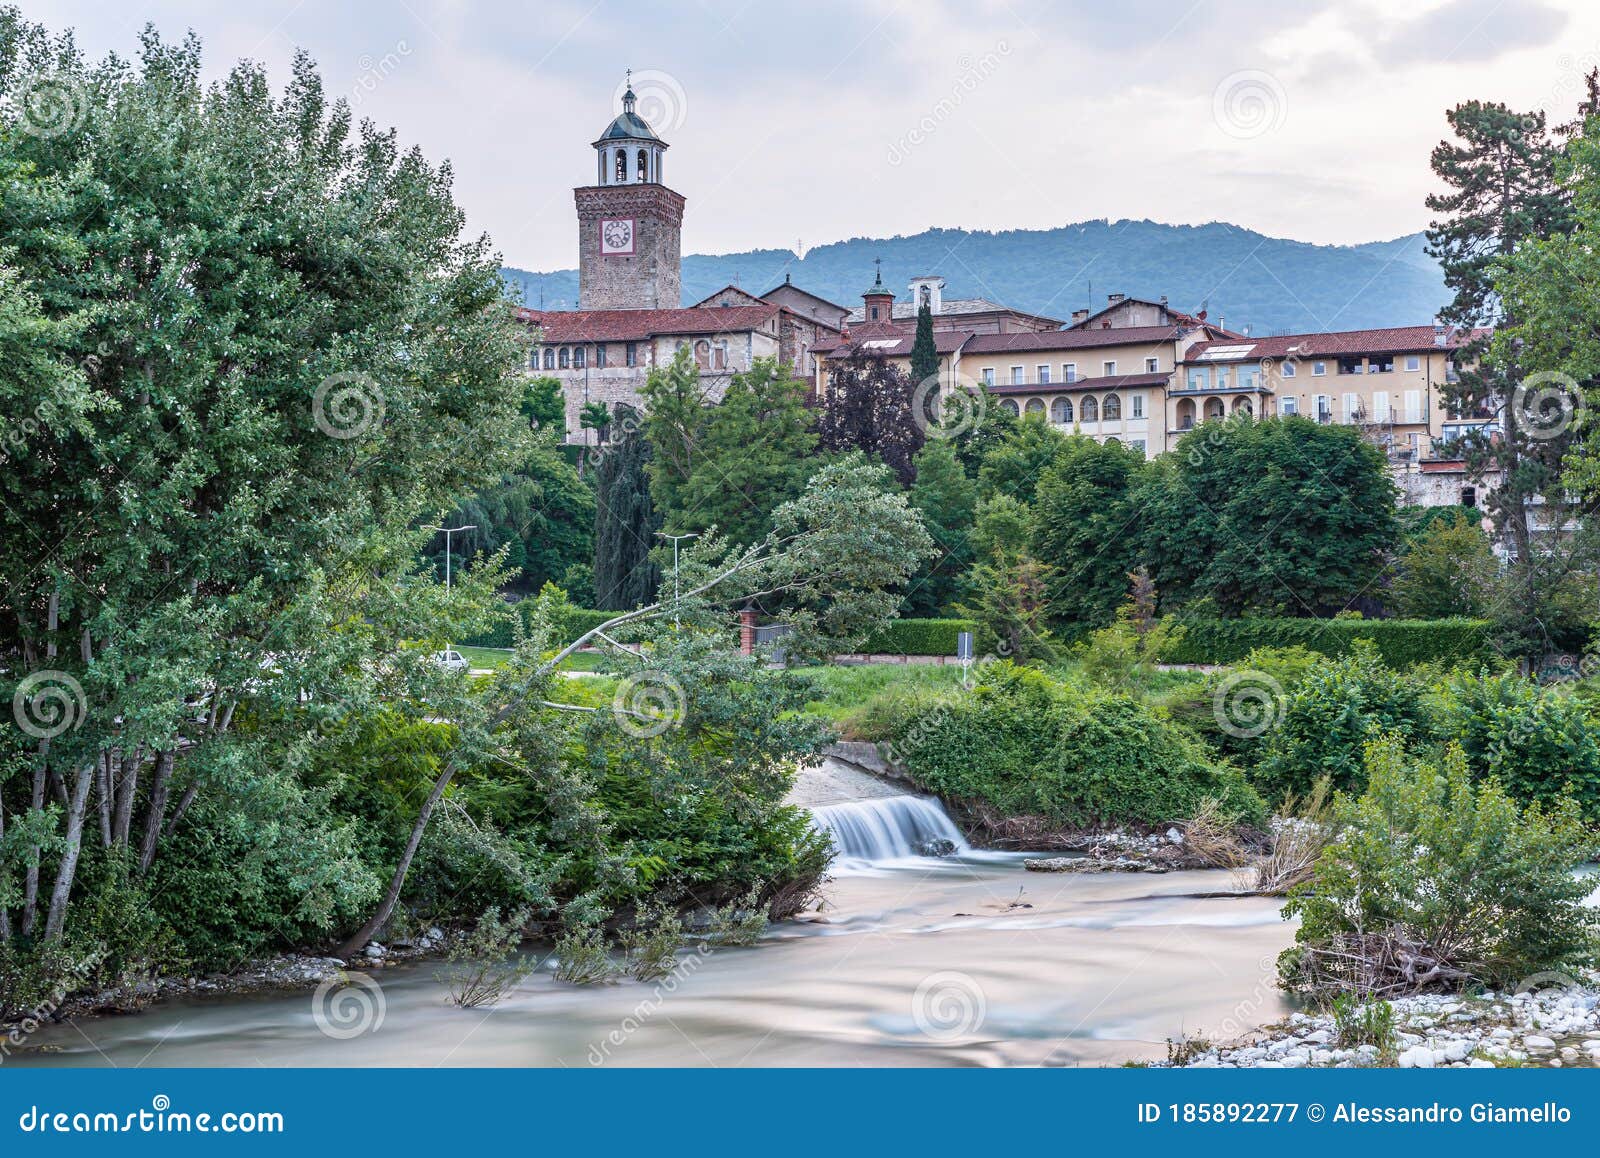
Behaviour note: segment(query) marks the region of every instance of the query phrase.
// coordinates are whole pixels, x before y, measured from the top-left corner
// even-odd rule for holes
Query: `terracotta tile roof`
[[[657,335],[684,335],[741,332],[765,327],[778,313],[780,307],[771,302],[762,305],[644,310],[543,311],[519,309],[519,320],[540,326],[544,343],[611,342],[645,340]]]
[[[1257,338],[1242,337],[1198,343],[1188,350],[1186,360],[1192,362],[1209,352],[1208,361],[1241,361],[1289,357],[1306,358],[1425,352],[1434,349],[1456,349],[1484,332],[1453,328],[1445,331],[1442,343],[1436,341],[1436,329],[1431,325],[1288,335]]]
[[[1040,384],[996,384],[985,388],[987,393],[999,395],[1045,395],[1077,391],[1102,391],[1129,388],[1167,385],[1171,376],[1166,373],[1142,373],[1137,374],[1105,376],[1077,379],[1071,382],[1056,382]]]
[[[825,343],[819,343],[812,348],[815,354],[830,357],[843,357],[853,350],[867,355],[890,357],[909,357],[916,336],[892,324],[880,322],[850,325],[848,340],[841,338]],[[934,331],[935,351],[942,355],[950,354],[962,348],[973,336],[969,331]]]
[[[981,297],[968,299],[943,299],[937,317],[999,313],[1048,322],[1060,326],[1061,320],[1016,309]],[[914,302],[895,302],[891,310],[891,319],[896,320],[915,321],[920,306]],[[852,324],[865,318],[865,305],[852,310],[848,319]]]
[[[966,354],[1078,349],[1117,345],[1143,344],[1177,340],[1185,331],[1182,327],[1172,326],[1131,327],[1089,330],[1077,330],[975,335],[962,352]]]

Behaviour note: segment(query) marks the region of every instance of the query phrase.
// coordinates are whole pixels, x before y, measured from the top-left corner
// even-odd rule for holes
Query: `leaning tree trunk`
[[[165,816],[168,793],[175,755],[171,750],[157,754],[153,780],[138,864],[138,873],[142,876],[148,873],[153,861]]]
[[[83,831],[90,787],[95,775],[97,762],[83,764],[79,769],[69,809],[65,841],[46,919],[45,940],[59,940],[64,930],[67,907],[81,850]]]

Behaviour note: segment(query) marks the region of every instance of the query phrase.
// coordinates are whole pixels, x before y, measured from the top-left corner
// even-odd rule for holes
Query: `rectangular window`
[[[595,351],[595,364],[597,368],[606,368],[606,346],[603,344],[597,344]]]
[[[1258,388],[1259,363],[1249,363],[1238,366],[1238,384],[1241,388],[1254,389]]]
[[[1021,385],[1026,383],[1025,370],[1023,366],[1011,366],[1011,383],[1014,385]]]
[[[1068,362],[1063,364],[1063,380],[1068,383],[1077,381],[1076,367],[1075,363]]]
[[[1219,366],[1215,368],[1215,376],[1214,383],[1216,388],[1225,390],[1230,388],[1230,368],[1225,366]]]
[[[1343,395],[1342,402],[1342,415],[1346,424],[1354,422],[1360,410],[1360,395],[1348,392]]]
[[[1280,415],[1285,416],[1295,416],[1297,413],[1297,399],[1292,396],[1284,396],[1279,399]]]
[[[1414,424],[1423,422],[1422,392],[1418,390],[1407,390],[1404,395],[1404,421],[1409,424]]]
[[[627,366],[632,367],[637,366],[638,351],[636,342],[628,342],[625,346],[625,361]]]
[[[982,370],[982,380],[985,386],[993,387],[995,383],[995,370],[991,367],[987,367]]]
[[[1135,393],[1130,396],[1130,417],[1133,419],[1141,419],[1145,418],[1145,396],[1140,393]]]
[[[1391,373],[1394,369],[1394,361],[1392,356],[1381,356],[1368,359],[1368,373]]]
[[[1130,448],[1136,451],[1141,455],[1145,455],[1147,451],[1147,444],[1146,440],[1140,439],[1130,440],[1128,444]]]
[[[1281,365],[1281,373],[1283,378],[1291,378],[1295,376],[1296,372],[1296,364],[1291,360],[1285,360]]]
[[[1146,373],[1159,373],[1159,359],[1156,357],[1150,357],[1146,359]]]
[[[1374,391],[1371,421],[1383,423],[1391,420],[1388,391]]]
[[[1051,367],[1047,364],[1042,364],[1036,367],[1037,375],[1037,382],[1040,384],[1049,384],[1051,380]]]
[[[1201,391],[1206,389],[1207,381],[1206,369],[1200,367],[1189,367],[1187,374],[1187,388],[1192,391]]]
[[[1116,376],[1116,362],[1114,361],[1107,361],[1103,363],[1103,372],[1106,377]]]
[[[1418,371],[1420,368],[1420,357],[1417,355],[1410,355],[1406,357],[1405,368],[1408,371]]]
[[[1318,394],[1315,398],[1316,410],[1316,419],[1318,423],[1329,423],[1332,419],[1331,396]]]
[[[1341,375],[1359,374],[1363,373],[1363,359],[1359,357],[1345,357],[1337,360],[1337,373]]]
[[[1326,372],[1326,363],[1321,361],[1313,362],[1313,368],[1312,370],[1313,376],[1323,376]]]

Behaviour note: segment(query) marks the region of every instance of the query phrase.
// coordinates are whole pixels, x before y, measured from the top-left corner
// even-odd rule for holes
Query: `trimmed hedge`
[[[955,656],[958,651],[958,636],[961,631],[975,632],[976,626],[973,621],[962,619],[925,619],[908,618],[893,620],[876,629],[858,648],[864,654],[935,656]]]
[[[1491,657],[1488,621],[1459,618],[1432,620],[1406,620],[1245,618],[1206,620],[1184,623],[1181,636],[1164,648],[1159,660],[1166,663],[1221,664],[1239,661],[1255,649],[1300,646],[1334,658],[1347,655],[1356,639],[1372,640],[1385,664],[1398,668],[1421,662],[1444,660],[1468,662]]]
[[[566,642],[570,642],[592,628],[602,624],[619,613],[614,611],[600,611],[573,607],[568,609],[564,619],[562,637]],[[500,648],[514,647],[514,620],[508,617],[496,624],[495,629],[461,641],[465,646]],[[531,601],[522,601],[509,607],[511,615],[521,617],[525,626],[527,616],[533,605]]]

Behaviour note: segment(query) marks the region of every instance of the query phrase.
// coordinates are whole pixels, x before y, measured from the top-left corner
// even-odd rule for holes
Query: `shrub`
[[[492,907],[484,913],[470,933],[458,935],[453,941],[446,957],[446,964],[436,976],[447,988],[451,1001],[463,1009],[494,1005],[537,967],[527,957],[516,953],[530,914],[525,908],[502,920],[499,907]]]
[[[956,695],[894,740],[895,752],[922,786],[943,796],[984,802],[1012,815],[1039,815],[1064,825],[1161,824],[1194,816],[1208,796],[1232,819],[1259,822],[1265,813],[1261,800],[1234,769],[1212,764],[1197,743],[1161,716],[1128,696],[1100,691],[1071,692],[1042,673],[999,662],[984,668],[982,681],[968,694]]]
[[[755,944],[765,932],[768,921],[768,910],[760,902],[762,886],[758,884],[743,895],[714,910],[707,935],[711,943],[722,946],[747,946]]]
[[[637,980],[649,982],[668,975],[676,965],[676,955],[684,940],[682,924],[676,911],[663,907],[657,908],[642,908],[638,913],[633,927],[623,933],[620,939],[624,951],[627,971]]]
[[[1455,740],[1463,749],[1469,771],[1476,777],[1494,776],[1518,801],[1551,801],[1570,794],[1590,819],[1600,817],[1600,745],[1596,741],[1583,704],[1558,690],[1541,687],[1514,674],[1494,675],[1461,675],[1442,688],[1438,713],[1438,730],[1442,737]]]
[[[871,633],[859,646],[859,651],[866,654],[933,656],[956,656],[958,652],[958,636],[960,632],[976,632],[976,624],[968,619],[907,619],[893,620],[883,624]]]
[[[554,976],[558,980],[574,984],[587,985],[609,982],[614,978],[616,970],[602,931],[597,926],[582,926],[566,933],[556,942],[553,952],[557,960]]]
[[[1473,784],[1460,746],[1450,745],[1440,763],[1411,764],[1400,739],[1390,735],[1367,746],[1367,791],[1340,799],[1335,811],[1335,838],[1319,858],[1312,879],[1292,890],[1284,915],[1301,918],[1295,944],[1278,962],[1285,988],[1325,1001],[1347,993],[1366,999],[1431,990],[1454,991],[1476,985],[1511,987],[1537,972],[1580,969],[1592,960],[1599,911],[1584,906],[1591,884],[1576,877],[1572,869],[1595,852],[1595,840],[1584,830],[1575,804],[1564,800],[1547,810],[1535,802],[1522,810],[1494,780]]]
[[[1265,750],[1253,773],[1257,782],[1273,796],[1305,795],[1325,776],[1338,790],[1361,789],[1365,746],[1382,734],[1398,734],[1408,739],[1428,732],[1422,689],[1416,681],[1385,667],[1371,643],[1360,641],[1351,655],[1311,671],[1296,690],[1285,697],[1281,720],[1265,734]]]
[[[1162,662],[1196,664],[1232,664],[1257,648],[1302,647],[1334,658],[1349,655],[1358,640],[1371,641],[1383,662],[1396,669],[1431,661],[1473,665],[1491,656],[1489,621],[1468,619],[1409,620],[1247,618],[1184,620],[1184,628],[1159,652]]]
[[[1340,1048],[1353,1049],[1366,1045],[1376,1047],[1382,1056],[1394,1053],[1399,1041],[1394,1008],[1389,1002],[1382,1001],[1363,1003],[1352,995],[1342,994],[1333,1000],[1332,1010],[1335,1026],[1335,1044]]]

